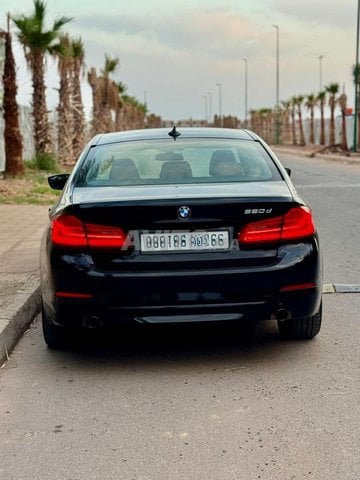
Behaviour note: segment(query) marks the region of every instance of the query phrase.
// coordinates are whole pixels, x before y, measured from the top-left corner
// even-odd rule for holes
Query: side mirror
[[[71,174],[67,174],[63,173],[65,174],[58,174],[48,177],[48,182],[51,188],[55,190],[62,190],[64,187],[70,175]]]
[[[285,170],[290,177],[291,175],[291,169],[286,167]]]

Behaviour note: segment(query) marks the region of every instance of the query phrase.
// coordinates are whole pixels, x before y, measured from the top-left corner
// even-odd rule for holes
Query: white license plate
[[[140,244],[142,252],[160,252],[183,251],[216,251],[229,249],[229,231],[207,231],[205,232],[175,232],[153,233],[142,233],[140,236]]]

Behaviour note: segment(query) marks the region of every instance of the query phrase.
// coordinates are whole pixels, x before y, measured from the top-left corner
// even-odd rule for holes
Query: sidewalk
[[[28,327],[39,311],[40,307],[39,278],[39,245],[42,234],[47,223],[49,206],[23,205],[6,205],[0,204],[0,366],[6,359],[20,337]]]
[[[347,164],[360,165],[360,152],[350,152],[349,156],[337,154],[338,153],[317,153],[319,149],[319,146],[312,146],[308,145],[301,147],[302,146],[282,145],[272,145],[271,147],[274,151],[277,156],[283,154],[299,156],[318,159],[338,162]]]

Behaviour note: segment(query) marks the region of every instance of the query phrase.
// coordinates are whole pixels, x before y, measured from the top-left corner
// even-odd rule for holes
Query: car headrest
[[[170,161],[163,163],[160,174],[160,179],[181,179],[192,178],[193,176],[191,167],[189,163],[185,161]]]
[[[210,160],[209,171],[209,175],[215,177],[230,176],[234,176],[239,175],[244,173],[241,166],[236,160],[234,154],[231,150],[224,149],[220,149],[213,152]]]
[[[140,175],[138,170],[133,160],[129,158],[122,158],[120,159],[115,159],[110,169],[109,175],[109,179],[117,181],[118,180],[132,180],[139,179]]]

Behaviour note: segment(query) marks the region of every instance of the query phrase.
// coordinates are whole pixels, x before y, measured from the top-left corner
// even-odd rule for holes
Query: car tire
[[[322,315],[322,306],[320,305],[319,311],[315,315],[308,317],[299,318],[282,321],[278,321],[278,326],[280,334],[283,338],[300,340],[303,339],[311,339],[315,337],[319,332],[321,327]]]
[[[42,320],[43,334],[45,342],[50,349],[60,349],[64,348],[67,344],[67,339],[66,332],[65,328],[55,325],[48,317],[42,305]]]

